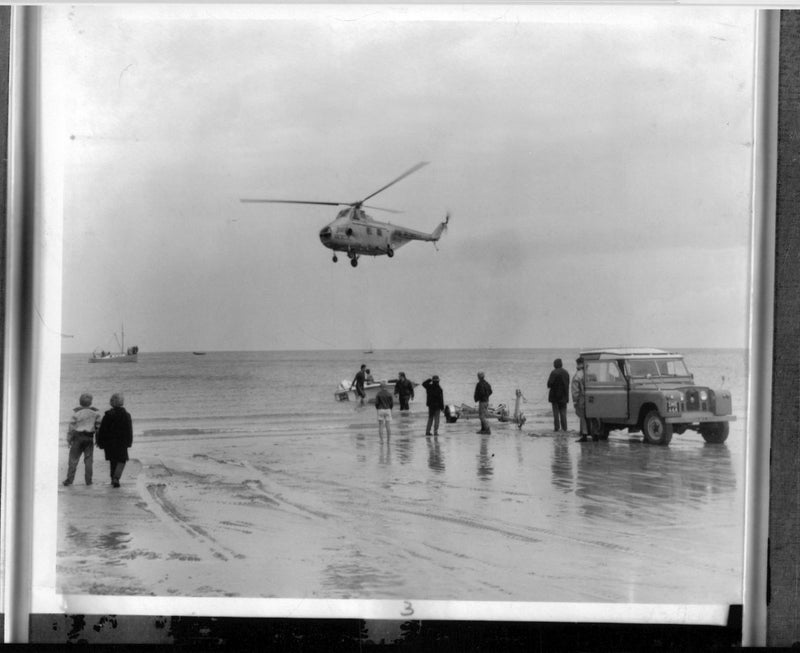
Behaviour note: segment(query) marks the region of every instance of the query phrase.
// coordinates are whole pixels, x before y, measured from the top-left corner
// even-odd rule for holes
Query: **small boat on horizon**
[[[192,353],[197,356],[201,356],[206,355],[206,352],[202,351],[193,351]]]
[[[95,350],[92,355],[88,360],[89,363],[134,363],[138,362],[138,346],[133,346],[125,349],[124,342],[124,325],[121,330],[122,339],[117,338],[116,333],[114,335],[120,347],[119,353],[107,352],[103,350],[99,353]]]

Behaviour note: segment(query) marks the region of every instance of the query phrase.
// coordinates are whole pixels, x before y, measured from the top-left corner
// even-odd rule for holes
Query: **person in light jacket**
[[[67,442],[70,448],[69,453],[67,478],[62,482],[65,487],[73,483],[81,455],[84,457],[85,473],[84,477],[86,485],[92,485],[93,471],[93,452],[95,444],[95,435],[103,418],[98,409],[92,406],[93,396],[88,393],[82,393],[79,399],[79,406],[74,408],[67,431]]]
[[[580,426],[580,435],[579,442],[587,441],[588,437],[588,431],[587,422],[585,416],[585,406],[584,359],[580,357],[576,359],[576,370],[571,383],[571,391],[575,412],[579,418]]]

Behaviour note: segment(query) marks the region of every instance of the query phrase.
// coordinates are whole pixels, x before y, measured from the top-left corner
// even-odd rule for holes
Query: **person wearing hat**
[[[388,385],[385,381],[381,381],[380,388],[375,399],[379,431],[379,436],[382,441],[383,437],[384,425],[388,439],[391,434],[390,426],[392,419],[393,398],[388,389]]]
[[[427,397],[426,404],[428,408],[428,417],[425,436],[431,436],[431,429],[433,426],[433,436],[438,435],[440,415],[445,406],[443,396],[443,391],[439,384],[439,379],[438,375],[434,375],[421,384],[426,389]]]
[[[489,383],[485,380],[485,376],[484,372],[477,372],[478,381],[475,388],[474,397],[474,401],[478,403],[478,414],[481,425],[481,430],[476,433],[481,434],[491,434],[491,430],[487,419],[489,398],[492,393],[492,389]]]

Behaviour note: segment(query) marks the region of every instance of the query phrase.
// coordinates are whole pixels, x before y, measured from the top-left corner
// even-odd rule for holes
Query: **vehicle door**
[[[604,418],[608,421],[625,420],[628,416],[628,384],[616,360],[591,360],[585,362],[585,375],[586,417]]]

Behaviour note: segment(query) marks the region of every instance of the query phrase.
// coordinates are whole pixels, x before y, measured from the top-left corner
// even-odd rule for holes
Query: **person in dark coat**
[[[554,431],[567,431],[567,405],[569,400],[570,382],[570,378],[568,373],[563,367],[562,359],[558,358],[553,362],[554,368],[550,374],[547,384],[549,391],[548,400],[552,406],[554,422]]]
[[[438,375],[434,375],[421,384],[426,390],[427,395],[426,404],[429,412],[425,435],[430,437],[432,425],[434,437],[438,434],[440,414],[444,409],[443,389],[439,385],[439,379]]]
[[[359,399],[359,406],[364,406],[366,395],[364,387],[366,380],[366,365],[362,364],[359,371],[356,374],[351,384],[350,389],[355,389],[356,394]]]
[[[120,479],[128,458],[128,448],[132,445],[133,437],[131,416],[124,407],[124,396],[120,393],[114,393],[110,399],[111,409],[105,412],[97,434],[97,446],[105,452],[105,458],[110,464],[110,473],[112,485],[116,488],[120,487]]]
[[[478,381],[474,393],[474,401],[478,403],[478,414],[481,425],[481,430],[476,433],[481,434],[491,434],[491,430],[487,419],[488,413],[489,398],[492,393],[491,385],[485,379],[484,372],[477,372]]]
[[[414,384],[406,377],[405,373],[401,371],[398,375],[398,379],[395,385],[394,394],[399,397],[399,405],[401,411],[409,411],[409,400],[414,398]]]

